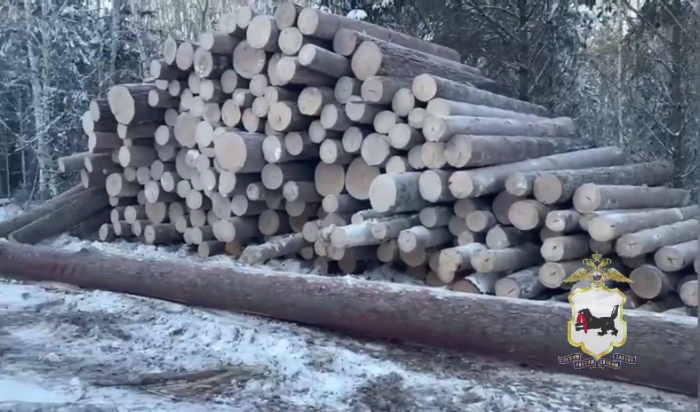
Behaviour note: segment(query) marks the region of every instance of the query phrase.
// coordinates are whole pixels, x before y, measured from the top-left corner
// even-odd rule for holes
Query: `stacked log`
[[[465,292],[526,299],[556,298],[573,286],[561,282],[582,265],[580,260],[597,251],[614,259],[614,266],[633,279],[627,306],[659,312],[697,306],[697,274],[690,276],[698,255],[697,228],[699,213],[685,190],[666,188],[676,172],[665,161],[629,165],[622,148],[596,147],[588,140],[575,137],[575,125],[569,117],[553,117],[545,107],[512,98],[508,87],[485,77],[479,69],[462,63],[458,52],[375,25],[288,3],[279,6],[274,17],[256,13],[246,7],[219,19],[216,30],[200,34],[197,42],[169,38],[164,42],[162,58],[151,63],[151,82],[113,86],[106,100],[94,100],[82,120],[90,151],[59,160],[63,171],[83,169],[85,187],[105,187],[113,210],[99,233],[104,241],[125,237],[153,244],[191,244],[202,257],[228,253],[251,265],[294,254],[328,272],[357,273],[379,264],[398,264],[430,286]]]

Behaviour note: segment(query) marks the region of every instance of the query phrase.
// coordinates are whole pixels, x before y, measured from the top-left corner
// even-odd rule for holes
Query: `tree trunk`
[[[118,122],[125,125],[162,122],[165,110],[151,107],[148,103],[148,97],[150,90],[156,90],[154,84],[126,84],[111,87],[108,94],[108,98],[111,111]]]
[[[93,239],[96,232],[97,233],[101,226],[109,221],[110,214],[110,210],[106,208],[81,221],[69,230],[69,235],[77,237],[81,239]]]
[[[483,273],[510,273],[542,263],[542,258],[539,252],[539,247],[531,242],[506,249],[498,250],[486,250],[476,253],[472,259],[472,265],[476,271]]]
[[[632,210],[625,213],[612,213],[599,216],[588,222],[588,231],[591,237],[599,241],[609,241],[620,237],[627,234],[691,219],[696,218],[700,215],[700,206],[689,206],[684,208],[664,209],[645,211],[636,211]]]
[[[303,34],[309,36],[327,40],[333,40],[337,32],[343,29],[347,31],[365,33],[376,38],[396,43],[408,48],[458,62],[461,60],[459,53],[452,49],[419,39],[379,26],[366,22],[352,19],[310,8],[305,8],[298,16],[297,25]],[[337,47],[334,40],[334,50],[338,53],[348,57],[354,53],[356,42],[350,47]]]
[[[347,76],[351,76],[352,72],[350,62],[347,58],[335,53],[328,51],[323,48],[313,44],[305,44],[299,51],[298,60],[301,65],[315,71],[332,77],[338,79]]]
[[[410,78],[402,77],[372,76],[367,79],[362,83],[360,95],[364,101],[374,104],[386,105],[391,103],[395,94],[402,88],[411,87],[412,82]]]
[[[672,272],[665,272],[654,266],[646,264],[633,270],[629,276],[633,282],[630,286],[636,295],[644,299],[652,299],[661,298],[667,295],[676,289],[680,280],[684,277],[684,273]]]
[[[423,134],[428,141],[439,142],[445,142],[455,135],[460,134],[483,136],[518,136],[541,137],[568,137],[574,133],[574,124],[571,118],[565,117],[550,119],[535,120],[527,119],[504,119],[483,117],[457,116],[440,117],[436,116],[428,116],[423,123]]]
[[[471,258],[477,253],[486,250],[486,246],[479,243],[473,243],[467,245],[444,249],[439,253],[438,269],[437,274],[444,283],[448,284],[453,282],[457,272],[472,269]]]
[[[657,267],[665,271],[672,272],[684,269],[693,265],[695,257],[698,256],[698,240],[691,240],[686,242],[665,246],[657,250],[654,256],[654,261]]]
[[[514,227],[510,226],[496,225],[487,232],[485,242],[489,249],[496,250],[506,249],[530,242],[534,240],[531,232],[527,231],[522,231]]]
[[[577,235],[552,237],[544,240],[540,250],[541,255],[546,261],[555,262],[565,261],[575,259],[582,258],[590,254],[589,246],[589,237],[585,234]]]
[[[689,306],[697,308],[698,304],[698,280],[697,276],[690,275],[681,280],[677,288],[678,294],[684,303]]]
[[[480,197],[487,194],[496,193],[504,189],[506,179],[511,173],[534,171],[570,169],[589,167],[599,167],[624,162],[625,154],[619,147],[607,147],[554,155],[508,164],[493,166],[467,171],[458,171],[452,174],[450,181],[450,189],[456,198]]]
[[[498,356],[559,371],[563,370],[551,354],[571,352],[571,348],[566,340],[556,339],[562,329],[571,318],[571,305],[553,303],[549,305],[525,300],[498,300],[499,311],[493,310],[497,302],[492,298],[445,292],[427,294],[420,288],[398,287],[377,282],[340,280],[333,278],[297,276],[248,268],[242,273],[233,268],[204,267],[187,262],[133,260],[85,250],[76,252],[0,243],[0,265],[6,275],[34,281],[53,281],[89,288],[134,294],[187,303],[191,305],[261,314],[279,319],[333,328],[349,332],[439,347],[460,349],[483,355]],[[696,320],[677,317],[663,317],[630,313],[625,316],[628,323],[628,340],[624,350],[625,354],[646,359],[634,367],[622,368],[613,375],[605,370],[566,368],[571,372],[676,390],[693,395],[697,395],[696,370],[689,361],[695,352]],[[513,330],[500,327],[505,320],[518,317],[531,328]],[[664,334],[649,334],[648,330],[665,330]],[[464,330],[469,330],[482,338],[476,340]],[[421,316],[414,316],[418,306],[422,305]],[[672,344],[676,344],[674,351],[663,350]],[[347,310],[357,313],[358,309],[364,313],[355,316]],[[555,335],[549,336],[547,331],[556,331]],[[468,312],[475,316],[459,316]]]
[[[479,70],[458,62],[434,57],[424,53],[406,48],[399,45],[363,35],[358,35],[364,37],[352,56],[351,66],[356,78],[364,81],[370,77],[378,75],[412,78],[424,73],[428,73],[452,79],[459,82],[467,83],[475,81],[484,81],[488,86],[496,83],[485,79]]]
[[[477,104],[468,103],[459,101],[454,101],[441,98],[435,98],[427,102],[425,110],[430,114],[434,116],[468,116],[492,118],[539,120],[543,120],[547,118],[533,114],[525,113]]]
[[[535,200],[529,199],[520,200],[512,204],[508,213],[508,217],[511,223],[517,228],[524,231],[538,229],[545,226],[547,214],[551,212],[550,208]]]
[[[240,260],[251,265],[263,263],[269,260],[289,254],[298,252],[305,244],[302,234],[296,234],[286,235],[271,238],[267,242],[260,245],[248,246],[241,255]]]
[[[419,182],[421,174],[420,172],[411,172],[403,174],[389,174],[379,175],[372,181],[369,192],[369,198],[373,209],[379,212],[394,212],[417,211],[431,205],[420,196]]]
[[[675,245],[697,239],[698,235],[699,227],[697,219],[693,219],[648,229],[629,234],[624,235],[617,240],[616,245],[616,250],[617,254],[623,257],[632,257],[655,252],[664,246]]]
[[[554,232],[567,233],[578,231],[580,227],[579,224],[579,219],[581,218],[581,214],[573,210],[556,210],[548,213],[545,222],[546,227]]]
[[[566,138],[552,138],[521,136],[482,136],[457,134],[451,137],[446,143],[445,156],[448,164],[456,168],[497,165],[518,162],[550,155],[588,149],[593,146],[591,142],[586,140]]]
[[[336,79],[323,73],[317,72],[307,67],[302,65],[297,57],[285,56],[280,59],[276,67],[276,73],[282,84],[293,84],[309,86],[325,86],[334,87],[337,81]]]
[[[463,84],[456,80],[443,78],[433,74],[420,74],[413,80],[412,89],[414,95],[419,101],[428,102],[435,98],[441,98],[454,101],[468,103],[517,112],[542,116],[548,116],[548,110],[541,106],[511,98],[477,88],[468,84]]]
[[[90,216],[103,210],[109,208],[108,196],[99,188],[88,190],[72,197],[59,207],[47,213],[23,227],[17,229],[8,235],[8,239],[15,242],[29,244],[36,244],[46,239],[60,234],[79,223],[88,216]]]
[[[546,204],[562,203],[570,200],[577,189],[585,183],[621,185],[640,185],[645,184],[651,186],[660,185],[672,180],[675,172],[671,164],[664,162],[650,162],[621,166],[603,167],[575,170],[563,170],[547,172],[538,177],[535,183],[533,191],[536,198]]]
[[[663,187],[651,187],[608,185],[598,185],[594,183],[587,183],[580,186],[573,195],[573,206],[581,213],[589,213],[597,210],[620,209],[630,209],[680,207],[688,205],[690,201],[690,192],[683,189],[674,189]]]
[[[257,173],[261,172],[266,163],[264,158],[262,146],[264,139],[264,135],[255,133],[237,132],[227,132],[217,137],[215,143],[216,159],[221,167],[229,171],[236,173]]]
[[[528,299],[532,299],[546,288],[540,283],[538,277],[539,267],[532,267],[511,274],[499,279],[496,283],[494,289],[495,295],[501,297]]]

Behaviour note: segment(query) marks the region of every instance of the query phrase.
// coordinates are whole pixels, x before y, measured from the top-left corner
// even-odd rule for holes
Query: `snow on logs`
[[[666,187],[676,173],[667,162],[628,164],[624,151],[616,147],[595,147],[594,142],[578,137],[571,118],[553,116],[546,107],[516,99],[507,86],[486,77],[479,69],[462,63],[456,51],[367,23],[288,3],[279,5],[274,16],[265,16],[245,7],[219,18],[216,29],[201,33],[196,42],[167,38],[160,57],[149,65],[151,81],[113,86],[105,99],[94,99],[81,120],[89,150],[59,159],[61,173],[79,172],[87,190],[104,194],[109,205],[93,213],[101,240],[126,239],[153,244],[187,244],[202,257],[225,253],[252,265],[296,255],[324,271],[354,273],[381,264],[398,265],[430,287],[524,299],[543,299],[564,293],[572,286],[561,283],[594,251],[611,256],[614,266],[629,276],[634,269],[640,284],[626,291],[634,307],[658,311],[697,306],[697,279],[688,276],[700,267],[696,237],[700,211],[691,202],[688,190]],[[34,242],[36,237],[12,236]]]

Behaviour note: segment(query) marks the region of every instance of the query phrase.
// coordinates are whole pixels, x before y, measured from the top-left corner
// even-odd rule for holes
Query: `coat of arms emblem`
[[[582,260],[584,265],[563,282],[574,283],[582,281],[590,281],[590,286],[572,291],[568,298],[572,306],[572,319],[568,323],[568,340],[570,344],[593,358],[583,362],[580,354],[571,355],[560,359],[560,363],[568,363],[573,362],[575,367],[610,367],[619,368],[621,362],[628,363],[634,363],[634,359],[617,353],[613,360],[601,359],[617,348],[621,347],[625,344],[627,337],[627,325],[623,317],[623,310],[626,299],[626,295],[617,288],[611,289],[606,286],[606,281],[632,283],[632,281],[623,275],[616,269],[611,267],[612,261],[597,253],[589,259]]]

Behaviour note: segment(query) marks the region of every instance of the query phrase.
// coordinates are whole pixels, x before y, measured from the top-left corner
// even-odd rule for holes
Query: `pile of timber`
[[[162,58],[150,64],[151,82],[113,86],[105,99],[93,100],[82,121],[90,150],[59,160],[63,172],[80,170],[83,187],[60,203],[59,212],[44,214],[41,221],[14,229],[9,238],[25,243],[37,242],[74,221],[61,221],[66,211],[101,222],[100,240],[130,239],[151,244],[191,244],[202,257],[228,253],[251,265],[294,254],[329,273],[358,273],[376,264],[399,264],[430,287],[446,287],[455,291],[525,299],[562,299],[572,286],[561,282],[581,266],[581,260],[597,251],[613,259],[613,265],[635,282],[625,288],[628,309],[697,315],[698,206],[691,206],[688,191],[665,187],[675,176],[672,166],[664,162],[629,164],[622,149],[615,147],[596,148],[590,141],[576,138],[572,118],[549,116],[546,108],[509,97],[508,88],[484,76],[479,69],[462,64],[456,51],[367,23],[288,3],[279,6],[273,18],[245,7],[219,19],[216,31],[201,33],[197,42],[169,38],[163,43]]]

